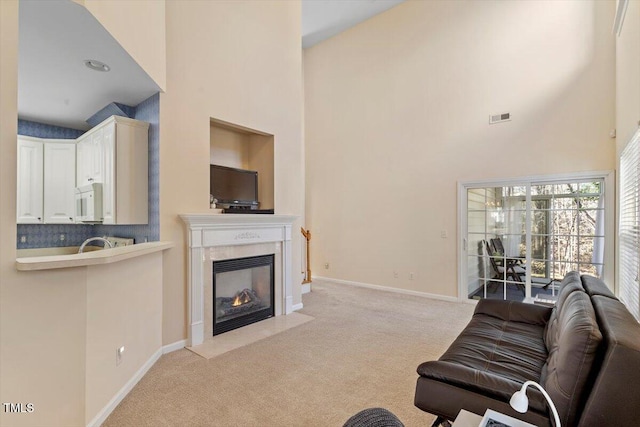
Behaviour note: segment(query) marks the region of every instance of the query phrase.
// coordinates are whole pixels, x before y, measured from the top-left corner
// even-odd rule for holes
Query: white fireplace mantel
[[[205,319],[204,299],[205,273],[205,252],[206,248],[231,247],[241,245],[257,245],[265,243],[277,243],[281,245],[281,263],[275,268],[281,268],[280,283],[275,283],[275,316],[287,314],[293,312],[292,282],[291,229],[296,217],[287,215],[252,214],[183,214],[179,216],[188,227],[189,268],[188,273],[188,307],[189,321],[188,336],[189,346],[202,344],[205,337],[205,322],[213,319]]]

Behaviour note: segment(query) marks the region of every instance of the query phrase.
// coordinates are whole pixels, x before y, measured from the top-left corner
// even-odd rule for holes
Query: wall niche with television
[[[236,195],[241,199],[239,205],[249,209],[253,195],[252,186],[257,182],[257,198],[258,204],[251,207],[255,209],[265,210],[274,209],[274,136],[266,133],[212,118],[210,122],[210,179],[216,178],[224,183],[224,188],[220,188],[221,195],[213,193],[213,197],[232,198]],[[221,203],[224,207],[228,203]],[[209,185],[216,186],[214,182]]]

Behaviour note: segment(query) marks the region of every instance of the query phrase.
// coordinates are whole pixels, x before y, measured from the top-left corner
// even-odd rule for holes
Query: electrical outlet
[[[396,280],[399,276],[399,275],[397,271],[393,271],[393,276]]]
[[[409,275],[409,280],[414,280],[415,276],[415,273],[414,272],[410,272]]]
[[[60,241],[64,241],[66,236],[64,235],[66,234],[60,234]]]
[[[20,238],[20,242],[22,243],[26,243],[27,239],[25,235],[22,235]]]
[[[324,267],[324,268],[328,270],[330,267],[330,266],[329,262],[325,262]]]
[[[116,366],[120,365],[122,361],[124,350],[125,352],[125,347],[123,346],[116,348]]]
[[[440,237],[443,238],[443,239],[448,237],[448,235],[447,230],[441,230]]]

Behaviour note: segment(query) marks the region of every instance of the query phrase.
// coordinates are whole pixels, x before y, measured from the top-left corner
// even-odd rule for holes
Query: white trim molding
[[[114,396],[107,404],[87,425],[87,427],[99,427],[119,404],[163,354],[163,349],[161,348],[152,354],[152,355],[131,378]]]
[[[202,344],[205,338],[206,322],[213,319],[205,319],[204,287],[206,282],[205,262],[206,260],[205,251],[211,248],[230,248],[247,245],[257,245],[267,243],[280,244],[281,260],[275,268],[280,271],[281,282],[275,284],[275,315],[285,315],[294,312],[292,288],[292,264],[291,227],[297,217],[285,215],[245,214],[184,214],[179,216],[187,226],[189,255],[188,266],[188,347]]]
[[[187,345],[187,340],[185,339],[183,340],[177,341],[173,343],[166,345],[165,344],[162,348],[162,354],[166,354],[185,348]]]
[[[331,278],[319,276],[313,276],[314,279],[352,286],[372,289],[402,294],[422,297],[450,302],[465,302],[463,301],[459,301],[457,297],[422,292],[403,289],[359,282]]]

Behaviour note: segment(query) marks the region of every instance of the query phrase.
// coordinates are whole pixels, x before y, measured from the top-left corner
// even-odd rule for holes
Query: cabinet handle
[[[41,221],[41,217],[36,218],[39,220],[37,221]]]
[[[88,181],[92,181],[95,179],[93,178],[88,178]]]

